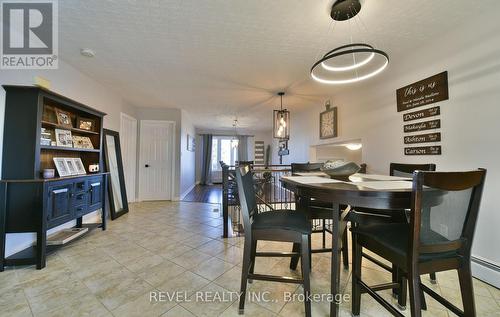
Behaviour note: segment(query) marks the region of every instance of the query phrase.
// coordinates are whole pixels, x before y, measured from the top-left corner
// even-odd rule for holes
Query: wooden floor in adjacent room
[[[191,192],[184,197],[183,201],[190,202],[211,203],[216,204],[220,204],[222,201],[222,184],[215,184],[213,185],[196,185]]]

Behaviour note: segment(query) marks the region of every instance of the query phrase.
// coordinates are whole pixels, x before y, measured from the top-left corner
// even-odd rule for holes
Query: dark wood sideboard
[[[46,254],[58,247],[46,245],[47,234],[48,230],[72,221],[76,221],[75,227],[106,228],[106,197],[108,182],[108,173],[88,173],[89,164],[98,164],[103,170],[102,153],[102,131],[104,113],[42,88],[22,86],[4,86],[6,93],[2,169],[2,180],[0,180],[0,271],[4,271],[4,266],[36,264],[37,270],[45,267]],[[93,148],[69,147],[41,144],[41,128],[49,131],[59,129],[71,131],[72,136],[86,137],[91,140]],[[55,167],[53,157],[80,158],[84,165],[87,174],[61,177],[56,173],[56,178],[42,179],[42,170]],[[36,245],[5,258],[6,235],[10,233],[27,233],[36,233]],[[101,209],[101,222],[96,224],[83,224],[82,216]],[[55,116],[55,109],[59,109],[70,115],[72,126],[61,125]],[[91,129],[81,129],[76,125],[79,118],[91,119],[94,123]]]

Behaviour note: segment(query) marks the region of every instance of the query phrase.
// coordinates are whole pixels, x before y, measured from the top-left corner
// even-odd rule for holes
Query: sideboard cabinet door
[[[51,228],[69,221],[72,220],[72,215],[71,192],[73,184],[66,184],[52,185],[48,186],[47,213],[47,219],[48,227]]]
[[[89,202],[88,207],[89,205],[89,211],[94,211],[101,208],[102,204],[103,193],[102,192],[102,178],[94,178],[96,179],[92,179],[88,180],[88,188],[89,192],[88,196],[89,198]]]

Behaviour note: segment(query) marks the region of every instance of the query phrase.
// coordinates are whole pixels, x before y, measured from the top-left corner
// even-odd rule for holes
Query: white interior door
[[[123,113],[121,113],[121,121],[120,132],[122,156],[126,189],[129,202],[134,202],[136,199],[136,180],[137,158],[137,120],[134,118]]]
[[[140,149],[139,172],[139,196],[141,200],[172,200],[173,194],[173,171],[174,157],[175,123],[168,121],[161,121],[141,120],[140,125]]]

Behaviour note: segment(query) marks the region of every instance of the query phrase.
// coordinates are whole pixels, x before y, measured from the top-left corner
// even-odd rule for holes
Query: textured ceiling
[[[328,11],[332,1],[312,0],[60,0],[60,52],[61,58],[96,80],[120,93],[128,103],[141,107],[171,107],[182,108],[190,112],[198,128],[230,128],[234,117],[238,116],[241,126],[258,130],[272,127],[270,111],[280,105],[275,93],[283,89],[287,92],[284,101],[286,107],[292,110],[303,109],[323,102],[337,91],[346,87],[321,85],[309,79],[309,69],[320,53],[348,42],[350,29],[354,38],[374,44],[388,52],[392,60],[404,58],[404,54],[421,45],[431,38],[454,27],[469,16],[479,14],[499,0],[472,1],[467,0],[366,0],[359,15],[361,19],[359,24],[340,23],[335,26],[334,31],[327,36],[331,20]],[[95,49],[96,57],[91,59],[80,56],[80,47]],[[369,32],[363,31],[361,21],[368,27]]]

